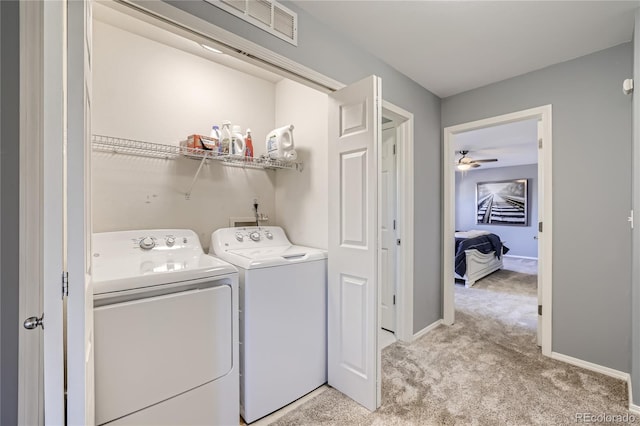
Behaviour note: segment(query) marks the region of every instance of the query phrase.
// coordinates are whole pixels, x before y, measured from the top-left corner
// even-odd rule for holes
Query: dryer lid
[[[237,270],[226,262],[208,255],[204,254],[197,236],[193,231],[176,229],[160,230],[126,231],[99,233],[93,235],[92,275],[95,295],[181,282],[237,273]],[[150,248],[141,248],[141,241],[149,237],[154,245]]]

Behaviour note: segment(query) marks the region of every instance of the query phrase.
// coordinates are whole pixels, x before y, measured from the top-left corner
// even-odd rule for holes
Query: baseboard
[[[628,408],[631,413],[638,415],[640,415],[640,406],[633,404],[632,382],[630,374],[627,380],[627,384],[629,401],[629,406]]]
[[[628,373],[617,370],[586,361],[566,355],[555,352],[551,352],[551,358],[557,360],[592,371],[600,373],[617,379],[622,380],[628,383],[630,382],[630,374]]]
[[[555,352],[551,352],[551,358],[560,361],[579,367],[625,381],[627,383],[628,397],[628,410],[632,413],[640,415],[640,406],[633,404],[631,375],[627,373],[607,367],[579,359]]]
[[[442,324],[442,319],[440,319],[426,327],[421,330],[413,335],[413,339],[414,341],[425,335]]]
[[[536,257],[525,256],[515,255],[504,254],[503,256],[509,258],[525,259],[530,260],[538,260],[538,258]]]

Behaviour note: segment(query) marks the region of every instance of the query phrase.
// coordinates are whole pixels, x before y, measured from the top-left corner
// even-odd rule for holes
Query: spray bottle
[[[252,142],[251,131],[251,129],[247,128],[245,138],[245,142],[246,146],[245,151],[245,156],[248,157],[254,157],[254,150]]]

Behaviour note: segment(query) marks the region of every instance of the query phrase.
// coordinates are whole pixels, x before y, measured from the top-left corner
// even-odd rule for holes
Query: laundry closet
[[[106,4],[95,3],[92,25],[91,188],[93,247],[96,424],[136,424],[140,423],[233,424],[240,414],[250,423],[284,406],[327,382],[327,262],[328,214],[327,95],[222,52],[206,38],[183,31],[182,36]],[[212,151],[187,149],[188,140],[210,135],[213,126],[230,122],[243,135],[251,131],[254,155],[219,155]],[[295,158],[268,158],[266,140],[276,128],[292,127]],[[212,251],[233,249],[227,264],[204,254]],[[246,251],[271,254],[253,262],[243,262]]]
[[[206,252],[213,230],[254,220],[254,199],[262,216],[261,225],[282,225],[292,242],[322,248],[327,248],[327,95],[323,93],[228,55],[211,52],[203,39],[190,40],[96,2],[94,6],[91,125],[93,134],[133,141],[176,146],[192,134],[209,135],[213,125],[220,125],[226,120],[241,127],[243,135],[247,128],[251,129],[255,158],[266,154],[265,139],[268,131],[292,123],[298,165],[289,169],[235,167],[220,161],[195,159],[184,156],[132,155],[125,149],[111,151],[97,148],[95,141],[91,167],[92,189],[93,232],[134,229],[185,228],[195,230]]]

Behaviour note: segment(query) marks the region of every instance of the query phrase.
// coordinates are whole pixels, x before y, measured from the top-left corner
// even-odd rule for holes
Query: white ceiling
[[[377,1],[292,0],[294,3],[334,30],[338,31],[435,94],[442,98],[595,52],[631,40],[634,22],[634,9],[640,6],[640,1]],[[298,30],[300,34],[306,30],[303,25]]]
[[[537,119],[531,119],[462,133],[455,135],[453,144],[456,151],[468,150],[467,158],[476,159],[498,158],[498,162],[483,163],[480,168],[470,170],[477,170],[537,163]],[[460,158],[461,154],[455,154],[456,161]]]

